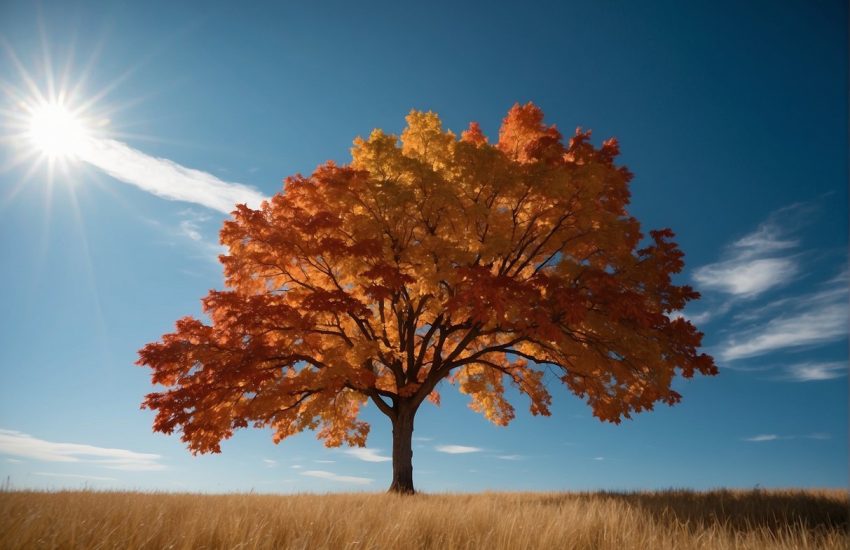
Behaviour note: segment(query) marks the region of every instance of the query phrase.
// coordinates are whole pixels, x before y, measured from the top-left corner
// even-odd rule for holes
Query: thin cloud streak
[[[848,364],[845,362],[838,361],[834,362],[808,362],[791,365],[784,367],[787,373],[785,379],[793,381],[802,382],[818,381],[829,380],[843,377],[848,374]]]
[[[798,297],[785,303],[783,310],[790,312],[776,317],[766,322],[755,323],[752,327],[739,331],[725,342],[719,355],[722,359],[730,361],[767,354],[780,349],[794,348],[830,342],[846,337],[848,333],[848,309],[847,304],[848,290],[844,285],[840,287]]]
[[[775,434],[760,434],[752,437],[742,438],[742,441],[751,442],[764,442],[780,440],[808,439],[815,440],[828,440],[832,438],[830,433],[816,432],[804,435],[788,435],[782,436]]]
[[[182,234],[194,241],[201,241],[203,237],[202,236],[196,223],[191,220],[182,220],[179,225],[180,230]]]
[[[202,226],[204,223],[210,221],[211,216],[205,213],[196,211],[192,209],[187,209],[180,212],[182,219],[178,225],[177,232],[181,237],[189,239],[190,243],[197,248],[201,256],[212,261],[217,265],[219,264],[219,256],[228,252],[227,247],[223,246],[216,240],[210,240],[205,238]]]
[[[751,442],[763,442],[772,441],[780,439],[779,435],[773,434],[760,434],[752,437],[743,438],[744,441]]]
[[[253,208],[257,208],[266,197],[256,189],[243,184],[224,181],[209,173],[185,167],[170,160],[151,156],[124,143],[109,139],[91,139],[81,153],[80,158],[116,179],[168,200],[176,200],[194,203],[228,214],[233,211],[237,203],[244,203]]]
[[[95,476],[76,474],[57,473],[47,472],[34,472],[34,475],[50,477],[56,477],[77,479],[81,479],[99,481],[117,481],[117,478],[99,476]]]
[[[393,458],[386,456],[382,456],[378,454],[381,449],[363,448],[353,448],[344,451],[345,453],[363,461],[372,462],[382,462],[391,461]]]
[[[439,452],[450,454],[464,454],[478,452],[482,451],[483,449],[475,447],[458,445],[439,445],[434,448]]]
[[[360,485],[367,485],[373,483],[374,479],[362,477],[352,476],[338,475],[332,472],[321,470],[308,470],[301,472],[301,475],[339,482]]]
[[[161,455],[148,453],[140,453],[122,449],[98,447],[84,444],[50,442],[36,438],[24,433],[12,430],[0,429],[0,454],[3,454],[49,462],[84,462],[94,464],[111,469],[129,471],[154,471],[163,470],[167,467],[160,463]]]

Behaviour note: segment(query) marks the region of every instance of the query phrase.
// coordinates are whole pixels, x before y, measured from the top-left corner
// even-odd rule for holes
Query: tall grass
[[[424,494],[408,497],[383,494],[346,494],[278,496],[245,494],[211,495],[75,491],[51,492],[8,491],[0,493],[0,549],[56,548],[187,549],[213,548],[266,549],[278,548],[311,549],[523,549],[634,549],[650,550],[698,548],[718,550],[733,548],[848,549],[848,496],[845,491],[819,491],[673,491],[630,493],[529,493]]]

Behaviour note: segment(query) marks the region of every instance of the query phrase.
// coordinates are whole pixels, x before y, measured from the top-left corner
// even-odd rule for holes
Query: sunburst
[[[91,131],[85,119],[77,112],[60,102],[47,102],[35,106],[30,109],[27,134],[32,146],[50,159],[75,159],[85,154],[91,135]]]
[[[95,107],[94,95],[85,97],[85,74],[76,83],[70,80],[72,62],[69,58],[60,77],[55,76],[49,55],[45,54],[42,63],[35,65],[35,71],[27,69],[9,45],[4,43],[7,58],[17,70],[17,80],[0,79],[0,88],[5,96],[0,114],[4,146],[8,151],[0,171],[5,172],[24,166],[23,171],[12,188],[3,193],[3,202],[7,203],[29,182],[37,175],[48,187],[48,197],[58,175],[63,182],[73,183],[88,171],[84,165],[93,140],[102,137],[108,117]]]

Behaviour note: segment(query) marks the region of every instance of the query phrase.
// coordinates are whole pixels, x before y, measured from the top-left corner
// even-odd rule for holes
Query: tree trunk
[[[404,494],[411,494],[415,492],[413,483],[412,450],[412,437],[415,411],[401,406],[393,423],[393,452],[392,456],[393,470],[393,477],[389,492]]]

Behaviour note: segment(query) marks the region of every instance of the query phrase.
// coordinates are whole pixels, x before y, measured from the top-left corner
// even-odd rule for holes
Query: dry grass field
[[[848,494],[844,491],[720,491],[704,492],[675,491],[628,493],[532,493],[420,494],[409,498],[383,494],[350,494],[281,496],[246,494],[215,495],[78,491],[58,492],[0,491],[0,549],[64,548],[177,549],[225,548],[254,549],[292,548],[297,549],[524,549],[634,549],[649,550],[699,548],[718,550],[730,548],[848,549]]]

